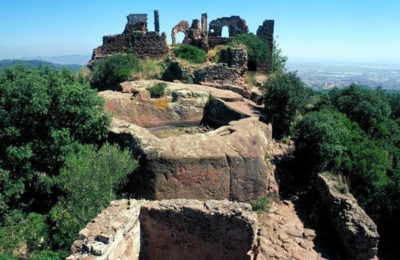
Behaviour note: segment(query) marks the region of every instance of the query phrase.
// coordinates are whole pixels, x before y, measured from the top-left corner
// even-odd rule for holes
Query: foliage
[[[207,53],[200,49],[196,47],[195,46],[182,44],[183,45],[179,45],[174,49],[174,53],[176,57],[186,60],[191,63],[203,63],[207,61]]]
[[[328,96],[329,96],[330,105],[348,116],[352,120],[358,123],[362,129],[371,135],[377,135],[382,134],[382,128],[384,123],[389,117],[391,113],[391,109],[389,104],[385,99],[383,92],[379,89],[372,91],[353,84],[348,87],[343,89],[335,89],[329,92]]]
[[[272,54],[272,72],[277,73],[283,73],[285,70],[285,65],[287,61],[288,58],[282,54],[282,51],[277,41],[275,40],[274,39]]]
[[[257,82],[256,81],[256,73],[253,71],[249,71],[249,73],[248,71],[246,75],[246,79],[245,81],[247,85],[251,88],[255,86]]]
[[[47,67],[31,68],[19,66],[14,68],[4,70],[0,75],[0,166],[3,170],[0,179],[0,197],[5,198],[0,205],[0,211],[19,206],[26,209],[33,205],[37,206],[36,211],[45,210],[47,205],[51,207],[55,196],[51,196],[53,184],[51,176],[57,174],[67,154],[77,149],[80,143],[97,143],[107,136],[107,128],[110,120],[103,110],[103,102],[90,87],[87,83],[80,82],[70,71],[56,71]]]
[[[244,45],[248,54],[249,66],[250,67],[255,69],[255,64],[265,62],[268,58],[269,53],[268,46],[267,44],[255,35],[251,33],[247,34],[240,34],[236,35],[234,39],[229,43],[229,46],[233,46]]]
[[[259,213],[264,212],[268,212],[269,210],[272,199],[268,196],[264,196],[266,197],[262,197],[255,200],[250,201],[251,207],[252,205],[252,210],[257,212]]]
[[[101,209],[107,206],[110,202],[116,198],[116,191],[127,181],[127,177],[137,166],[137,160],[132,159],[131,153],[127,150],[121,152],[116,145],[105,144],[97,151],[94,146],[83,146],[81,150],[77,153],[70,154],[65,161],[65,165],[60,171],[60,175],[56,177],[56,182],[65,194],[50,212],[50,217],[53,224],[57,231],[53,236],[53,243],[62,248],[70,245],[76,233],[91,219],[99,213]]]
[[[141,71],[142,69],[140,62],[135,56],[129,54],[127,55],[114,55],[110,57],[103,60],[97,61],[93,66],[93,73],[91,82],[94,87],[101,89],[107,87],[112,87],[122,82],[127,80],[132,79],[132,74]]]
[[[163,82],[161,82],[156,84],[151,87],[150,87],[146,89],[150,92],[151,98],[159,98],[164,96],[165,94],[165,89],[167,86],[167,84]]]
[[[38,250],[44,247],[48,243],[49,239],[49,227],[46,223],[46,216],[40,214],[34,213],[30,213],[25,217],[21,212],[16,211],[8,213],[6,217],[5,225],[0,228],[0,250],[11,255],[12,255],[16,248],[24,248],[24,245],[26,245],[28,251]]]
[[[104,110],[102,101],[90,87],[84,75],[75,75],[68,71],[56,71],[47,67],[30,68],[21,66],[7,69],[0,73],[0,257],[6,259],[17,257],[30,257],[30,259],[64,259],[76,232],[113,199],[117,191],[137,164],[129,151],[120,151],[117,147],[105,144],[98,150],[97,145],[101,145],[108,134],[109,119]]]
[[[391,114],[390,118],[395,120],[400,118],[400,93],[394,93],[388,94],[388,92],[385,96],[386,100],[389,102],[391,109]]]
[[[316,112],[311,112],[307,114],[294,126],[293,137],[296,147],[295,154],[297,159],[303,162],[307,162],[305,165],[311,173],[316,173],[324,170],[333,169],[338,170],[344,158],[346,151],[349,147],[345,146],[350,142],[353,135],[357,137],[360,135],[359,130],[357,125],[353,123],[343,114],[334,110],[323,109],[323,110]]]
[[[310,91],[304,87],[304,85],[300,78],[294,73],[290,72],[288,73],[271,75],[263,86],[265,92],[264,97],[265,110],[272,123],[273,129],[273,136],[278,139],[280,139],[289,134],[291,125],[298,114],[304,112],[306,104]]]
[[[340,172],[349,177],[352,185],[352,192],[361,197],[365,201],[369,195],[387,183],[387,179],[386,172],[391,169],[391,164],[387,153],[376,145],[359,127],[356,123],[352,122],[343,114],[337,111],[333,110],[322,109],[321,111],[311,112],[305,115],[294,127],[294,139],[296,146],[295,154],[298,161],[304,165],[309,173],[314,174],[325,170],[329,170],[335,172]]]
[[[140,66],[141,64],[141,69],[137,70],[136,70],[131,74],[131,78],[136,79],[146,80],[149,79],[161,79],[165,70],[166,70],[169,64],[170,63],[166,60],[148,60],[144,61],[141,61]]]
[[[342,173],[344,177],[350,181],[350,191],[357,199],[360,204],[374,220],[378,224],[379,232],[381,236],[380,250],[398,250],[393,241],[400,230],[398,219],[400,212],[400,204],[398,199],[400,195],[400,128],[398,114],[400,107],[400,100],[396,93],[388,93],[379,88],[375,90],[367,89],[353,84],[343,89],[334,89],[320,95],[320,103],[312,109],[316,110],[305,115],[294,127],[295,154],[299,172],[306,173],[310,176],[322,170],[329,170],[335,173]]]

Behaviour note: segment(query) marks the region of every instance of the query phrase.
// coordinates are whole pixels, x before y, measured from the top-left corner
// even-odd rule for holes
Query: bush
[[[358,137],[360,136],[361,132],[357,125],[353,123],[343,114],[334,110],[323,109],[323,110],[316,112],[311,112],[307,114],[298,122],[294,125],[293,137],[296,149],[295,152],[296,157],[300,162],[304,162],[304,166],[314,174],[324,170],[339,169],[349,145],[351,141],[352,135]]]
[[[254,34],[250,33],[251,34],[240,34],[236,35],[234,39],[229,43],[229,46],[233,46],[244,45],[248,54],[249,64],[250,69],[255,69],[257,63],[262,63],[266,61],[269,57],[268,56],[269,54],[268,45]]]
[[[124,81],[132,79],[131,77],[134,72],[140,72],[142,69],[140,62],[135,56],[131,55],[114,55],[110,57],[96,62],[94,63],[93,69],[93,73],[91,82],[94,87],[101,89],[108,87],[112,87]]]
[[[350,179],[352,193],[356,195],[362,205],[366,205],[372,194],[380,189],[387,184],[388,178],[386,174],[391,168],[391,164],[387,152],[376,145],[359,127],[355,122],[351,122],[345,115],[337,111],[333,110],[322,109],[321,111],[308,113],[295,125],[294,129],[295,155],[300,167],[307,170],[303,171],[313,175],[322,171],[331,171],[335,173],[341,172]]]
[[[252,210],[257,212],[259,213],[264,212],[268,212],[270,207],[271,202],[271,198],[267,196],[263,197],[262,197],[255,200],[250,201],[251,207],[252,205]]]
[[[150,92],[151,98],[158,98],[163,97],[165,93],[165,89],[167,86],[167,84],[163,82],[161,82],[156,84],[151,87],[150,87],[146,89]]]
[[[81,150],[77,153],[70,154],[67,158],[64,167],[60,170],[60,174],[56,179],[58,186],[63,190],[65,194],[50,212],[50,217],[57,231],[53,236],[52,240],[56,247],[62,248],[69,246],[72,242],[74,237],[85,224],[95,216],[113,200],[116,199],[116,193],[124,183],[128,180],[127,176],[136,168],[138,164],[137,160],[133,159],[131,153],[127,150],[121,151],[117,146],[113,145],[105,144],[97,151],[94,146],[83,146]]]
[[[311,90],[306,89],[300,78],[294,73],[287,73],[285,74],[276,74],[269,77],[263,87],[265,92],[264,97],[265,110],[272,123],[273,129],[273,137],[279,139],[289,134],[291,125],[298,114],[304,112],[307,102]]]
[[[176,57],[186,60],[191,63],[203,63],[207,61],[207,53],[202,50],[194,46],[190,45],[177,45],[179,46],[174,49],[174,53]]]

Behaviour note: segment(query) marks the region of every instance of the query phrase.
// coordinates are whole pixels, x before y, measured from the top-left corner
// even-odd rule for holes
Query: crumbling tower
[[[272,64],[273,44],[274,22],[274,20],[265,20],[262,25],[258,27],[257,33],[257,37],[258,37],[262,40],[267,43],[268,47],[268,57],[265,63],[257,64],[257,70],[260,71],[267,73],[271,72],[272,68]]]
[[[159,10],[157,9],[158,10],[154,10],[154,23],[155,31],[158,35],[160,32],[159,17]]]

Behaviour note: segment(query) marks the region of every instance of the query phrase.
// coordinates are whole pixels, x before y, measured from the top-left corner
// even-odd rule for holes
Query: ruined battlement
[[[159,10],[154,10],[154,31],[148,31],[148,24],[147,22],[148,18],[147,14],[131,14],[127,16],[127,23],[122,34],[111,35],[103,37],[103,44],[95,49],[94,49],[91,60],[87,66],[92,66],[95,61],[100,60],[111,55],[123,53],[131,53],[140,58],[151,58],[160,57],[167,54],[168,50],[166,37],[165,33],[160,35],[159,16]]]

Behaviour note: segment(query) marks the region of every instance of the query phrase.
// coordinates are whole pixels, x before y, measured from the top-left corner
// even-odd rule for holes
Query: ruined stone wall
[[[196,70],[194,73],[194,82],[199,84],[209,82],[223,84],[244,85],[244,81],[243,74],[241,69],[232,67],[228,67],[228,65],[224,63],[219,63],[221,64],[216,64],[208,66],[204,68]]]
[[[337,234],[340,238],[347,253],[347,258],[351,260],[360,260],[375,259],[378,251],[379,234],[378,234],[376,225],[359,205],[354,197],[349,193],[347,194],[340,191],[340,184],[328,174],[324,173],[317,176],[315,184],[316,189],[320,206],[324,208],[328,213],[331,222]]]
[[[237,34],[248,33],[249,31],[246,21],[238,16],[233,16],[229,17],[225,17],[219,18],[210,22],[209,27],[209,36],[214,36],[221,37],[222,31],[223,26],[227,26],[229,30],[229,37],[233,37]]]
[[[180,200],[154,201],[147,201],[127,200],[113,201],[109,207],[103,211],[79,233],[79,238],[73,243],[70,256],[66,260],[78,260],[101,259],[105,260],[124,259],[200,259],[230,259],[237,260],[254,258],[258,249],[257,234],[258,227],[256,214],[251,211],[251,206],[247,204],[224,201],[202,201],[178,199]]]
[[[222,85],[226,84],[230,85],[245,86],[245,77],[247,70],[248,57],[245,49],[242,45],[234,48],[230,48],[227,50],[221,50],[221,60],[223,63],[213,65],[194,71],[194,82],[199,83],[209,82],[212,83],[217,83]]]
[[[257,64],[257,70],[263,72],[267,73],[271,72],[272,68],[272,64],[273,46],[273,42],[274,24],[274,20],[265,20],[262,25],[258,28],[257,32],[257,36],[265,42],[267,43],[269,53],[266,62]]]
[[[159,35],[159,14],[157,10],[154,12],[155,16],[155,31],[151,32],[147,31],[147,14],[131,14],[127,16],[127,23],[124,32],[120,34],[103,37],[103,44],[95,49],[93,52],[92,59],[89,63],[89,68],[97,60],[99,60],[111,55],[118,54],[130,53],[142,58],[153,58],[160,57],[166,54],[168,51],[167,43],[165,34]]]

